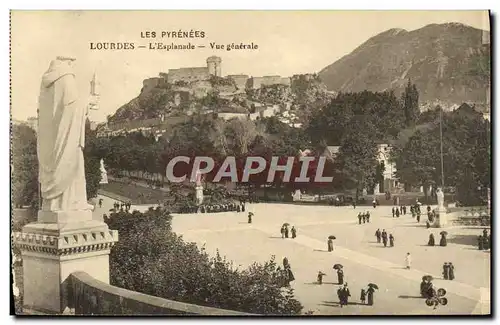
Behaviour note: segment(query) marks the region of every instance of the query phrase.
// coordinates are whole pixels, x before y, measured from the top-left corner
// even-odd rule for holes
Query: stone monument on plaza
[[[198,170],[196,173],[196,185],[195,187],[197,204],[200,205],[203,203],[204,197],[203,190],[201,173]]]
[[[49,68],[42,77],[39,99],[38,130],[37,148],[38,152],[40,189],[42,202],[37,221],[23,227],[22,232],[14,234],[15,245],[20,249],[23,263],[23,308],[48,313],[61,313],[67,307],[71,307],[68,298],[68,276],[75,271],[83,271],[98,280],[109,283],[109,250],[118,239],[117,231],[108,229],[106,223],[92,219],[92,207],[87,201],[83,151],[85,144],[85,123],[88,112],[88,105],[79,102],[75,77],[72,66],[75,60],[73,57],[60,56],[51,62]]]
[[[104,161],[102,158],[100,161],[100,167],[101,177],[100,184],[108,184],[108,181],[107,172],[104,165]]]
[[[440,228],[445,227],[447,224],[447,213],[446,209],[444,205],[444,193],[442,188],[438,188],[436,192],[437,200],[438,205],[436,209],[437,219],[436,226]]]

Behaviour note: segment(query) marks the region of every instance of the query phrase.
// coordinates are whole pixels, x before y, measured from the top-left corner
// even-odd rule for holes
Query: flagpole
[[[444,168],[443,149],[443,142],[442,123],[442,107],[440,110],[440,148],[441,166],[441,184],[443,192],[444,194]]]

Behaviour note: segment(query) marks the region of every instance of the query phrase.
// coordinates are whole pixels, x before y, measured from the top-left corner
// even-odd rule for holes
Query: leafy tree
[[[87,119],[85,127],[86,145],[84,149],[84,163],[86,184],[87,196],[88,199],[93,198],[97,196],[97,192],[99,188],[99,184],[101,180],[100,163],[101,157],[96,154],[95,145],[96,139],[97,139],[95,130],[91,130],[90,125],[90,121]]]
[[[356,200],[358,199],[360,191],[364,188],[369,187],[373,187],[376,182],[375,178],[377,166],[377,146],[375,140],[371,135],[375,132],[375,128],[365,116],[357,116],[349,123],[349,127],[346,132],[342,140],[338,158],[336,163],[343,177],[341,179],[345,188],[356,188]]]
[[[412,84],[410,80],[409,80],[404,92],[402,96],[402,99],[404,107],[405,118],[406,122],[406,126],[414,126],[420,112],[419,107],[419,94],[415,84]]]
[[[255,263],[245,270],[239,270],[218,254],[211,258],[204,249],[200,249],[193,243],[186,243],[171,230],[171,215],[162,208],[151,209],[143,214],[136,211],[132,214],[124,212],[114,213],[105,221],[111,229],[117,229],[120,234],[120,240],[112,249],[110,256],[110,270],[111,284],[128,289],[160,297],[188,303],[259,314],[279,314],[284,315],[300,314],[303,307],[294,297],[292,288],[284,286],[274,258],[263,264]]]
[[[13,125],[11,131],[11,171],[12,201],[15,206],[21,206],[28,205],[38,209],[38,172],[37,141],[35,131],[28,126],[22,125]]]

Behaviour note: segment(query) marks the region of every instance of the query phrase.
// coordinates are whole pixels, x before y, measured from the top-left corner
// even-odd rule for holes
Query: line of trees
[[[418,91],[410,81],[400,99],[392,92],[378,92],[340,93],[323,108],[313,110],[308,118],[309,123],[302,129],[292,127],[280,122],[277,117],[264,118],[257,121],[234,119],[226,121],[211,115],[195,115],[170,129],[157,141],[154,136],[137,133],[108,138],[97,138],[94,131],[87,130],[87,142],[85,151],[88,197],[96,196],[100,177],[99,162],[102,157],[109,172],[140,173],[144,178],[155,179],[159,175],[164,175],[168,161],[177,156],[208,156],[214,158],[217,169],[227,156],[235,156],[240,164],[248,156],[265,157],[268,167],[272,156],[295,157],[307,148],[311,155],[317,157],[322,155],[327,145],[338,145],[340,149],[335,161],[327,161],[324,175],[335,177],[331,184],[284,184],[281,179],[283,172],[278,172],[274,182],[268,183],[266,171],[252,177],[249,185],[256,187],[264,185],[288,191],[299,189],[310,190],[314,192],[355,190],[358,194],[363,188],[371,190],[382,180],[385,167],[378,162],[377,143],[392,144],[391,159],[396,165],[396,176],[400,182],[410,185],[427,187],[441,183],[439,132],[439,117],[442,113],[445,169],[445,184],[456,188],[463,203],[484,201],[486,190],[490,185],[490,123],[472,108],[465,104],[455,112],[441,112],[440,108],[423,113],[418,111]],[[33,133],[13,130],[13,202],[30,202],[37,191],[36,172],[36,139]],[[317,166],[311,165],[310,175],[314,173]],[[177,172],[185,172],[181,164]],[[215,172],[206,177],[209,182]],[[296,164],[294,173],[300,168]]]

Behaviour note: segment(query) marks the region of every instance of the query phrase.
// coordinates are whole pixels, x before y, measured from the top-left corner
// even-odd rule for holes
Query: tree
[[[404,107],[405,118],[406,122],[406,126],[414,126],[420,112],[419,105],[419,94],[415,84],[412,84],[410,79],[408,83],[402,96],[402,99]]]
[[[135,212],[131,214],[126,212],[114,213],[105,221],[111,229],[116,229],[120,234],[120,240],[112,249],[110,256],[110,281],[112,285],[160,297],[188,303],[259,314],[300,314],[303,307],[294,297],[292,288],[284,286],[281,273],[277,268],[274,258],[263,264],[255,263],[245,270],[239,270],[218,253],[213,257],[209,256],[204,248],[200,249],[193,243],[186,243],[171,230],[171,216],[164,208],[151,209],[145,213]]]
[[[85,126],[86,144],[84,150],[84,158],[85,178],[86,182],[87,198],[90,199],[96,197],[99,188],[99,184],[101,180],[100,163],[101,156],[98,155],[98,151],[96,147],[96,143],[97,139],[95,130],[91,130],[90,125],[90,121],[87,119]]]
[[[377,166],[377,146],[375,140],[371,135],[375,132],[375,128],[365,116],[357,116],[351,121],[342,141],[337,162],[338,169],[340,170],[343,177],[344,187],[356,189],[356,201],[361,190],[369,186],[373,186],[376,182],[375,177]]]
[[[11,139],[11,171],[12,201],[17,208],[28,204],[36,210],[38,209],[38,172],[37,141],[35,131],[28,126],[22,125],[13,125],[11,131],[12,136]]]

